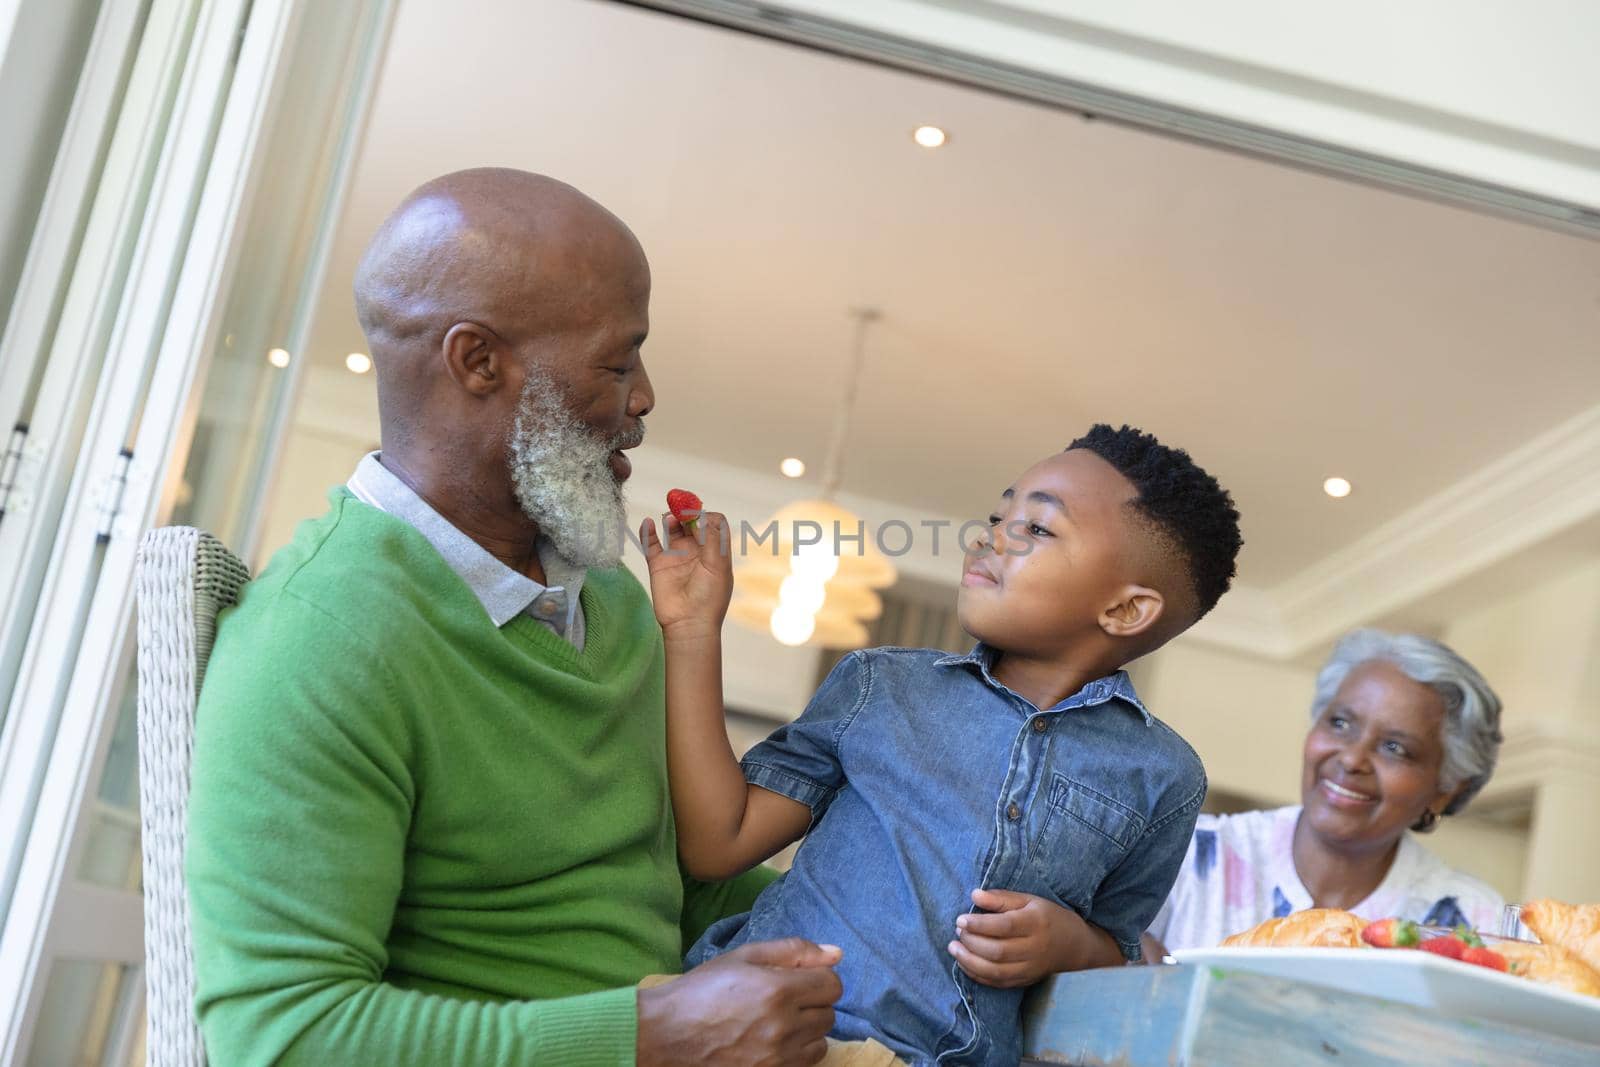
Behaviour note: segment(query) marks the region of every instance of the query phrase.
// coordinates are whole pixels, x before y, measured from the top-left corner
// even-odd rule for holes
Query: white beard
[[[573,564],[587,568],[615,566],[621,562],[627,513],[622,489],[610,467],[610,455],[615,449],[636,447],[644,437],[643,422],[611,438],[603,437],[574,417],[566,405],[564,392],[554,378],[538,368],[530,368],[519,402],[510,438],[510,473],[518,503],[560,555]]]

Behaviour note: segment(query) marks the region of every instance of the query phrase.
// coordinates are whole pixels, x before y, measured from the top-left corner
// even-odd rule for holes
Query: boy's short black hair
[[[1105,459],[1133,485],[1138,495],[1130,504],[1178,553],[1188,573],[1197,605],[1196,621],[1210,611],[1228,589],[1236,571],[1236,559],[1243,542],[1239,527],[1239,514],[1229,493],[1183,450],[1166,447],[1153,436],[1126,424],[1116,430],[1108,424],[1096,424],[1084,435],[1073,441],[1066,450],[1085,449]]]

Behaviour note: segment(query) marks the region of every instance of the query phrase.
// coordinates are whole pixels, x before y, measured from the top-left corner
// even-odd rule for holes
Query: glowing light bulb
[[[804,475],[806,467],[803,461],[794,457],[789,457],[781,461],[780,470],[783,475],[790,478],[798,478]]]
[[[1352,491],[1352,485],[1348,480],[1338,477],[1329,477],[1323,484],[1324,493],[1335,499],[1347,497]]]
[[[932,149],[943,146],[947,140],[947,136],[944,130],[936,126],[924,125],[916,128],[912,135],[915,143],[922,147]]]
[[[782,580],[779,589],[779,602],[783,607],[813,615],[821,609],[826,597],[825,583],[815,580],[808,575],[792,574]]]
[[[281,348],[272,348],[267,354],[267,360],[273,366],[280,369],[288,367],[291,361],[290,353],[286,350]]]
[[[809,579],[819,584],[828,581],[838,572],[840,562],[838,556],[824,543],[820,542],[816,544],[797,545],[791,559],[790,567],[792,574]]]
[[[371,370],[372,364],[371,358],[363,353],[350,353],[345,360],[347,369],[356,374],[364,374]]]
[[[815,632],[815,618],[813,614],[796,610],[785,605],[781,605],[772,612],[770,627],[773,637],[781,643],[788,646],[802,646]]]

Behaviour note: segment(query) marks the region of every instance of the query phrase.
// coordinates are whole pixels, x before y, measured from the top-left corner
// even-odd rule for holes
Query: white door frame
[[[119,490],[128,473],[122,456],[159,337],[160,319],[189,235],[188,223],[231,70],[231,46],[243,0],[229,0],[200,22],[201,0],[155,0],[150,14],[100,181],[82,251],[76,260],[39,397],[36,442],[45,442],[39,505],[20,523],[0,523],[0,551],[19,547],[20,582],[37,582],[37,603],[14,598],[0,619],[0,641],[16,644],[26,634],[0,742],[0,903],[10,898],[60,707],[60,692],[74,662],[88,600],[104,551],[99,510]]]
[[[315,0],[155,0],[178,3],[196,19],[194,44],[186,52],[173,115],[127,284],[121,288],[116,326],[64,507],[5,730],[14,737],[0,771],[0,841],[24,841],[0,941],[0,1062],[14,1062],[27,1048],[50,957],[80,949],[66,919],[95,909],[117,912],[121,948],[109,943],[98,958],[125,959],[137,941],[126,928],[139,898],[73,884],[69,869],[83,806],[103,762],[120,674],[130,652],[134,565],[139,533],[156,520],[181,470],[230,283],[242,254],[241,223],[266,164],[261,150],[273,121],[304,121],[274,108],[284,90],[290,50],[299,34],[320,32],[313,19],[329,17]],[[346,0],[336,17],[356,27],[357,56],[343,72],[343,93],[329,101],[344,128],[329,180],[332,196],[313,255],[325,260],[332,226],[348,180],[396,0]]]
[[[107,3],[97,23],[4,334],[0,338],[0,421],[12,451],[0,480],[0,557],[15,562],[0,571],[0,693],[12,690],[87,423],[95,383],[104,364],[124,282],[139,236],[176,85],[173,62],[183,54],[197,5],[176,0],[155,0],[142,21],[139,3]],[[0,770],[4,770],[14,734],[0,734]],[[0,904],[5,900],[6,864],[0,854]],[[12,430],[25,421],[26,435]],[[105,131],[116,127],[107,147]]]

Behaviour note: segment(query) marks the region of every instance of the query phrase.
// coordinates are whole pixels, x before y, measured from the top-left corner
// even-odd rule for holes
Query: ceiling
[[[314,329],[312,359],[332,367],[363,345],[350,304],[349,281],[367,236],[409,189],[438,174],[473,165],[511,165],[562,177],[604,203],[634,227],[651,258],[655,284],[647,362],[659,399],[647,446],[719,460],[769,476],[791,454],[820,469],[849,358],[850,306],[876,305],[884,315],[870,336],[844,487],[916,513],[981,515],[1016,473],[1097,421],[1132,422],[1188,449],[1232,490],[1245,518],[1242,582],[1275,587],[1551,427],[1600,405],[1600,244],[918,77],[596,0],[461,0],[402,4]],[[948,128],[951,142],[935,152],[916,147],[908,133],[924,121]],[[1334,473],[1355,483],[1351,497],[1333,502],[1319,488]]]

